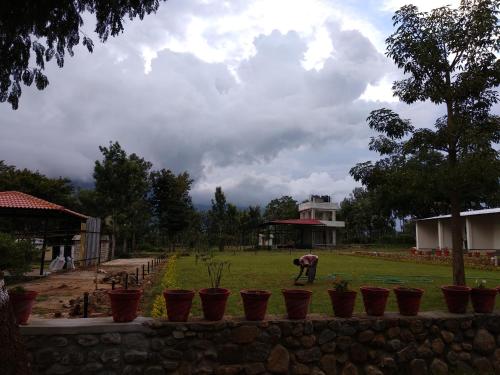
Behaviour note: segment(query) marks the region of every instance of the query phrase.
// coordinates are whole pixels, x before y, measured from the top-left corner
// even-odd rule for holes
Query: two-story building
[[[267,247],[286,247],[309,248],[334,247],[337,243],[336,237],[337,229],[345,226],[345,222],[336,220],[336,212],[339,208],[338,204],[331,201],[330,196],[324,196],[312,195],[309,199],[303,202],[298,205],[299,219],[290,219],[274,220],[267,222],[262,225],[263,230],[259,235],[259,245]]]

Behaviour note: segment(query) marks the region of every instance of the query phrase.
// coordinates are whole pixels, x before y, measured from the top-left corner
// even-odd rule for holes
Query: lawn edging
[[[484,374],[498,372],[500,368],[500,313],[486,314],[452,314],[441,312],[425,312],[413,317],[405,317],[395,313],[386,313],[382,318],[359,315],[344,320],[321,315],[312,315],[306,320],[293,321],[277,316],[268,316],[268,321],[254,322],[231,318],[217,322],[209,322],[199,319],[183,323],[175,323],[152,318],[139,318],[130,323],[113,323],[111,318],[35,320],[20,329],[31,355],[34,374],[71,373],[88,373],[106,371],[128,374],[136,373],[153,374],[179,373],[232,374],[288,373],[297,374],[379,374],[392,373],[446,374],[453,371]]]

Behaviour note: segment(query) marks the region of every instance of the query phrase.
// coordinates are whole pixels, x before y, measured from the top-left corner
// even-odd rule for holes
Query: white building
[[[463,244],[463,249],[478,251],[485,250],[500,250],[500,208],[478,210],[461,212],[461,221]],[[452,249],[451,223],[451,214],[416,220],[416,245],[417,249],[424,249],[447,248]]]
[[[300,220],[315,220],[319,221],[318,226],[312,227],[311,231],[304,232],[303,244],[311,244],[311,247],[324,247],[335,246],[337,242],[336,237],[337,228],[341,228],[345,227],[345,221],[336,221],[336,212],[338,211],[339,207],[337,203],[331,201],[330,196],[322,196],[312,195],[308,201],[302,202],[298,206]]]

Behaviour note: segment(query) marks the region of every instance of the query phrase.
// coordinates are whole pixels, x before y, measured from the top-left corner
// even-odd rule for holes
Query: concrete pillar
[[[440,249],[443,249],[444,247],[443,230],[443,224],[441,220],[437,220],[438,230],[438,245]]]
[[[467,250],[475,248],[473,246],[472,225],[471,221],[469,217],[465,217],[466,223],[466,232],[467,246]]]
[[[415,227],[416,233],[415,231],[416,243],[416,248],[419,249],[420,249],[419,244],[419,222],[417,221],[414,223],[416,224]]]

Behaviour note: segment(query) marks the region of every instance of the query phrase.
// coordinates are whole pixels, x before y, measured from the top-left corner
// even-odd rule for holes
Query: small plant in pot
[[[264,320],[267,308],[268,301],[271,295],[271,291],[261,290],[241,290],[240,293],[241,297],[242,297],[245,315],[245,318],[250,321],[255,321]]]
[[[466,311],[469,299],[471,288],[464,286],[449,285],[447,286],[442,286],[441,289],[443,293],[448,310],[451,313],[464,314]]]
[[[387,301],[389,293],[389,289],[377,287],[368,286],[364,286],[360,288],[362,294],[365,310],[367,315],[377,316],[381,316],[384,314]]]
[[[31,313],[36,297],[38,293],[35,291],[27,291],[23,286],[18,286],[13,288],[8,291],[9,297],[13,310],[16,321],[16,324],[22,325],[26,325]]]
[[[348,318],[352,316],[354,308],[357,292],[349,289],[349,282],[345,280],[338,279],[336,278],[333,283],[333,289],[328,289],[328,293],[330,297],[334,313],[336,317]]]
[[[486,288],[486,280],[482,280],[480,281],[476,280],[476,287],[472,288],[470,295],[473,308],[476,313],[491,313],[494,309],[497,290],[492,288]]]
[[[228,297],[230,293],[229,289],[224,288],[220,288],[220,284],[224,271],[229,271],[230,267],[230,262],[217,260],[213,258],[210,258],[204,261],[209,277],[211,285],[211,288],[205,288],[200,290],[199,293],[201,299],[204,318],[211,321],[217,321],[223,318]]]
[[[393,289],[396,296],[398,308],[401,315],[410,316],[414,316],[418,314],[421,300],[424,291],[423,289],[407,287],[397,287]]]
[[[116,289],[114,290],[109,290],[108,294],[110,298],[112,315],[114,322],[129,322],[134,320],[137,316],[137,311],[139,304],[140,299],[142,295],[142,290],[138,289]]]

